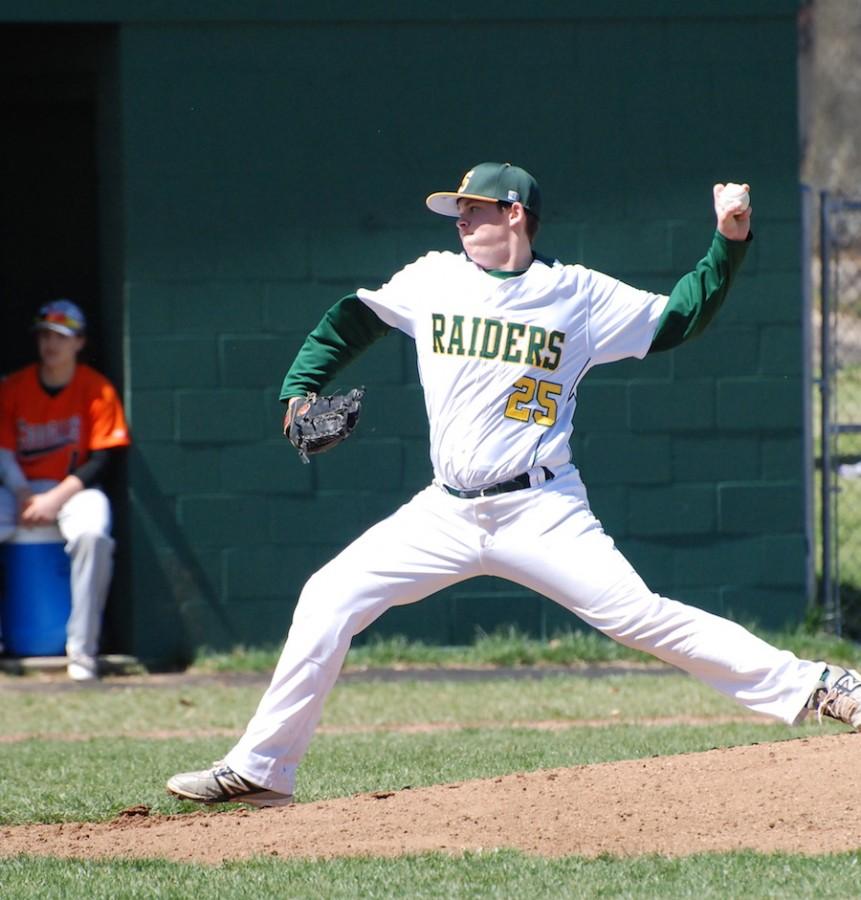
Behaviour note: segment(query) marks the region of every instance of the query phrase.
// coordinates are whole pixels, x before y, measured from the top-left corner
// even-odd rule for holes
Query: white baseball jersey
[[[578,385],[590,367],[628,357],[642,358],[648,351],[668,297],[633,288],[613,278],[580,266],[535,260],[523,274],[502,279],[486,272],[461,253],[431,252],[404,268],[377,291],[359,289],[358,295],[385,323],[414,337],[430,428],[430,454],[437,481],[459,489],[474,489],[505,481],[536,466],[559,467],[570,463],[570,441]]]

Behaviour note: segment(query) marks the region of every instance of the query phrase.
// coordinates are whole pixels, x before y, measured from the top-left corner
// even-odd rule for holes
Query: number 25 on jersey
[[[513,383],[514,390],[509,396],[504,415],[509,418],[523,422],[533,419],[536,424],[550,428],[556,421],[558,413],[556,398],[562,394],[562,385],[525,376]],[[537,404],[537,408],[530,407],[534,400]]]

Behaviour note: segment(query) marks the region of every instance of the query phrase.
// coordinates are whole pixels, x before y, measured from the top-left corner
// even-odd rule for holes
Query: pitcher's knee
[[[381,611],[380,604],[372,601],[366,592],[344,578],[331,578],[325,570],[313,574],[305,584],[294,612],[290,635],[314,648],[312,656],[326,656],[348,646],[352,639],[378,617]]]
[[[360,592],[356,588],[355,580],[351,579],[348,573],[340,572],[329,564],[310,576],[301,591],[294,615],[294,619],[311,615],[316,616],[322,613],[329,616],[339,616],[350,610],[358,600]]]

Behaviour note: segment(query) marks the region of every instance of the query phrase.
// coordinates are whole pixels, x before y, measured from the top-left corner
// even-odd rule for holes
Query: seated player
[[[39,361],[9,375],[0,386],[0,542],[10,539],[18,529],[56,523],[66,543],[65,548],[71,560],[71,611],[66,630],[67,672],[74,681],[85,681],[98,678],[97,657],[102,617],[112,577],[114,542],[111,536],[111,507],[100,485],[117,452],[131,443],[120,399],[112,384],[94,369],[77,361],[86,341],[86,319],[79,306],[67,300],[56,300],[41,307],[34,323]]]

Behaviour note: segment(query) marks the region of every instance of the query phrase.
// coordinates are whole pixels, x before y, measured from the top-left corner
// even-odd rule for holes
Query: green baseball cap
[[[460,215],[457,205],[458,200],[464,198],[494,202],[499,201],[510,203],[519,202],[531,213],[540,218],[541,197],[539,187],[533,176],[522,168],[506,163],[485,162],[475,166],[465,174],[456,192],[436,192],[427,197],[426,202],[429,209],[438,214],[455,217]]]

